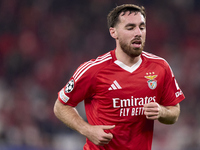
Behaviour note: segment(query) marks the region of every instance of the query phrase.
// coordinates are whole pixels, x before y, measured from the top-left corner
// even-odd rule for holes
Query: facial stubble
[[[124,53],[125,53],[132,58],[139,56],[142,52],[144,48],[145,44],[145,42],[143,42],[140,48],[131,47],[131,43],[130,45],[126,43],[122,40],[119,40],[119,42],[120,46]]]

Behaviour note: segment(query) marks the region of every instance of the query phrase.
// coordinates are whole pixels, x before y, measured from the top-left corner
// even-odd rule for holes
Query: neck
[[[117,60],[121,61],[121,62],[130,67],[137,63],[139,61],[140,57],[140,55],[136,57],[132,57],[123,52],[123,50],[119,49],[116,48],[115,53]]]

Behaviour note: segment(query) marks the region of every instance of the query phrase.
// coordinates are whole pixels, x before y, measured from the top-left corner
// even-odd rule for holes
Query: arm
[[[178,104],[174,106],[164,106],[157,104],[159,103],[153,102],[151,103],[145,104],[144,107],[144,114],[145,114],[147,119],[156,120],[157,120],[162,123],[165,124],[174,124],[178,119],[180,112],[180,105]]]
[[[81,134],[85,136],[91,141],[95,144],[101,146],[105,144],[108,144],[109,142],[113,137],[114,136],[110,133],[105,133],[104,130],[108,130],[114,128],[114,126],[105,126],[101,125],[97,126],[93,126],[89,124],[85,121],[83,119],[78,113],[76,109],[73,107],[68,105],[64,105],[58,100],[57,100],[54,106],[54,112],[57,118],[59,119],[65,124],[72,129],[77,131]]]

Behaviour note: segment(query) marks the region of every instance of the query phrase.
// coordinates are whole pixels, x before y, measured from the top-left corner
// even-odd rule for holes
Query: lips
[[[131,43],[133,44],[141,44],[142,43],[141,40],[136,40]]]
[[[134,40],[133,39],[132,44],[135,48],[140,48],[142,44],[142,41],[140,40]]]

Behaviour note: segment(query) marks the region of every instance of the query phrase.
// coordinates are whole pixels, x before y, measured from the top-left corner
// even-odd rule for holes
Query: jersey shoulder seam
[[[89,72],[91,75],[95,75],[100,69],[105,67],[106,66],[101,64],[104,64],[102,63],[107,62],[112,59],[111,53],[109,52],[105,54],[100,56],[95,59],[93,59],[84,63],[81,65],[80,66],[76,71],[73,76],[73,77],[75,81],[75,82],[79,80],[85,73],[88,73],[89,70],[91,72]],[[101,65],[103,65],[100,68],[95,70],[94,68],[93,70],[94,66],[98,67],[97,66]]]
[[[168,64],[169,65],[167,61],[163,58],[147,52],[144,52],[143,50],[142,55],[143,56],[145,57],[149,60],[153,60],[157,62],[157,63],[161,65],[165,68],[167,66],[164,64]],[[160,60],[160,61],[159,62],[159,60]]]
[[[162,66],[163,68],[163,70],[164,68],[167,73],[168,68],[169,68],[172,75],[174,77],[173,71],[172,70],[168,62],[163,58],[147,52],[145,52],[143,50],[142,55],[142,56],[146,57],[148,59],[155,60],[157,64]],[[156,61],[156,60],[160,60],[161,61]]]

